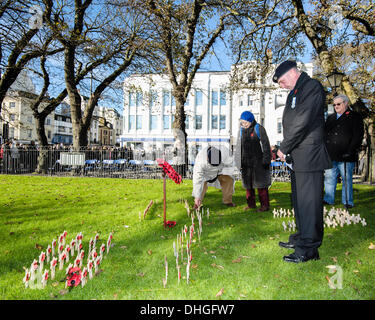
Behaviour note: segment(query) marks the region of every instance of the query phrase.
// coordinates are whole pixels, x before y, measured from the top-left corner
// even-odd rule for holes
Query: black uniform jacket
[[[360,114],[354,111],[348,109],[337,119],[337,113],[329,115],[325,124],[325,141],[327,149],[331,158],[331,160],[341,162],[353,162],[357,161],[357,154],[358,150],[361,145],[364,133],[363,119]],[[344,153],[349,157],[343,158]]]
[[[319,81],[311,78],[304,72],[302,72],[296,83],[295,87],[288,95],[282,121],[284,138],[280,145],[280,150],[285,154],[290,154],[292,157],[294,171],[310,172],[324,170],[332,167],[330,158],[324,142],[324,116],[325,94],[324,90]]]

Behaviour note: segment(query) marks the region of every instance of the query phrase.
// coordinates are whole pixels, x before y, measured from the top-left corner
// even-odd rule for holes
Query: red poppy
[[[164,173],[168,175],[176,184],[180,184],[182,182],[182,178],[181,177],[173,168],[168,162],[162,159],[158,158],[156,160],[159,166],[163,169]]]
[[[70,269],[67,278],[67,285],[70,287],[75,287],[79,285],[81,281],[81,275],[82,277],[81,270],[79,267],[75,267]]]
[[[166,221],[166,226],[168,226],[170,228],[174,227],[176,225],[176,221],[168,221],[170,220]]]

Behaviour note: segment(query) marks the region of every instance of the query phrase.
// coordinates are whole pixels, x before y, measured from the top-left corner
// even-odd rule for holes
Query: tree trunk
[[[175,96],[176,102],[176,106],[175,119],[172,126],[173,130],[174,140],[175,138],[174,147],[174,163],[177,171],[181,176],[185,177],[187,169],[188,161],[187,138],[185,121],[186,117],[184,107],[185,101],[183,93],[179,92]]]
[[[46,174],[47,173],[48,165],[48,141],[47,137],[45,133],[45,129],[44,125],[46,117],[39,114],[38,116],[34,116],[36,120],[36,129],[39,147],[40,147],[38,159],[38,165],[37,163],[36,173],[42,174]]]
[[[368,150],[367,154],[368,174],[368,180],[371,184],[375,184],[375,167],[374,163],[375,157],[375,135],[374,124],[372,121],[369,125],[369,135],[368,133],[369,139],[367,149]]]

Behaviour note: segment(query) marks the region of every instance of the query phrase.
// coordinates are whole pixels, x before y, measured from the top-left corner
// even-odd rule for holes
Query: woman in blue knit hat
[[[269,140],[265,128],[256,122],[253,114],[249,111],[245,111],[241,114],[240,121],[240,128],[237,140],[237,145],[235,155],[236,166],[241,170],[243,186],[246,190],[247,207],[245,207],[245,210],[256,208],[255,193],[255,189],[257,189],[261,207],[256,211],[268,211],[270,206],[269,201],[268,187],[271,185],[270,165],[271,161],[271,150]]]

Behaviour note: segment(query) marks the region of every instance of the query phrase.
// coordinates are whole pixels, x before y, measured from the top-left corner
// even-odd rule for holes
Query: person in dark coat
[[[237,140],[235,159],[237,167],[241,170],[242,180],[243,187],[246,189],[246,194],[247,206],[245,210],[256,208],[255,195],[255,188],[257,189],[261,207],[256,211],[260,212],[269,210],[270,206],[268,188],[271,184],[270,164],[271,162],[271,152],[270,145],[266,131],[263,126],[257,123],[253,114],[249,111],[245,111],[241,114],[240,121],[240,129]]]
[[[294,248],[295,252],[283,257],[283,261],[296,263],[319,259],[318,247],[322,244],[323,236],[323,174],[324,170],[332,167],[330,158],[324,142],[324,118],[325,92],[320,82],[311,78],[307,73],[298,71],[296,61],[285,61],[276,68],[273,80],[282,88],[291,90],[287,98],[282,120],[284,138],[280,145],[277,155],[284,162],[286,156],[290,155],[292,162],[291,180],[292,192],[292,201],[298,233],[290,235],[288,242],[279,242],[280,246],[286,248]]]
[[[358,161],[358,151],[361,145],[364,133],[364,129],[363,120],[360,114],[354,111],[349,108],[349,100],[347,96],[343,95],[339,95],[334,98],[333,103],[335,112],[328,117],[325,124],[325,141],[328,152],[331,158],[333,167],[325,171],[325,178],[324,182],[325,188],[324,203],[332,205],[334,204],[337,179],[339,172],[343,180],[342,191],[342,203],[348,208],[354,207],[353,196],[353,185],[352,183],[353,171],[356,161]]]

